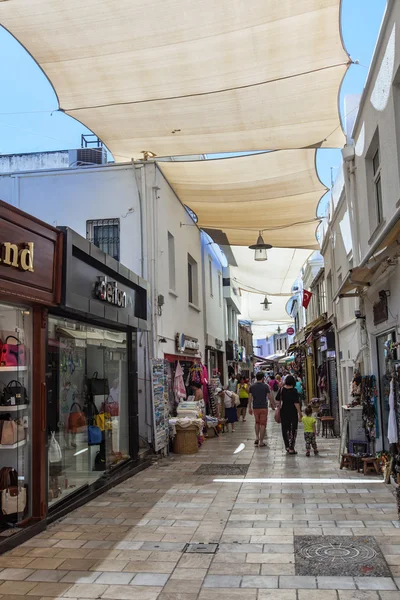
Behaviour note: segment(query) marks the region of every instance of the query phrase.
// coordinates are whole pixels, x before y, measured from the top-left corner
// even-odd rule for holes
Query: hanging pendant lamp
[[[262,303],[260,304],[262,304],[264,308],[263,309],[264,311],[268,311],[270,306],[272,303],[269,301],[267,296],[266,295]]]
[[[262,235],[262,231],[260,231],[259,234],[256,244],[249,246],[249,249],[251,249],[255,251],[254,258],[255,261],[263,261],[267,260],[267,250],[272,248],[271,244],[266,244],[263,239]]]

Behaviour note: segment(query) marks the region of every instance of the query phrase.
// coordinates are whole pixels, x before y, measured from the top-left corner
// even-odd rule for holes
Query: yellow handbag
[[[102,431],[107,430],[111,430],[112,425],[111,423],[110,416],[106,413],[102,412],[97,415],[94,416],[94,424]]]

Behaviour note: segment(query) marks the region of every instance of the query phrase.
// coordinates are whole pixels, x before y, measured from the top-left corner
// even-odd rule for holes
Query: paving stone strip
[[[171,455],[53,524],[46,531],[0,558],[0,600],[18,600],[22,595],[34,600],[56,598],[110,600],[278,600],[400,600],[400,528],[393,496],[378,478],[338,469],[338,439],[319,439],[320,456],[306,458],[300,434],[296,456],[286,456],[278,427],[270,417],[268,425],[268,448],[254,448],[252,434],[253,422],[250,416],[247,422],[237,424],[236,431],[206,441],[198,454],[191,456]],[[244,443],[243,450],[233,453]]]

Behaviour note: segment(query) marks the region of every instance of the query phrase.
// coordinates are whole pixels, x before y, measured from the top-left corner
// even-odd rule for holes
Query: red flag
[[[312,295],[311,291],[303,290],[303,297],[302,306],[306,309],[308,308]]]

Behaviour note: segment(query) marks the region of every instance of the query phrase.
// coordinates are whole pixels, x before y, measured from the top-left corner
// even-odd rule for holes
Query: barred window
[[[87,221],[87,239],[100,249],[118,261],[120,260],[120,220],[118,219],[111,219],[93,220]]]

